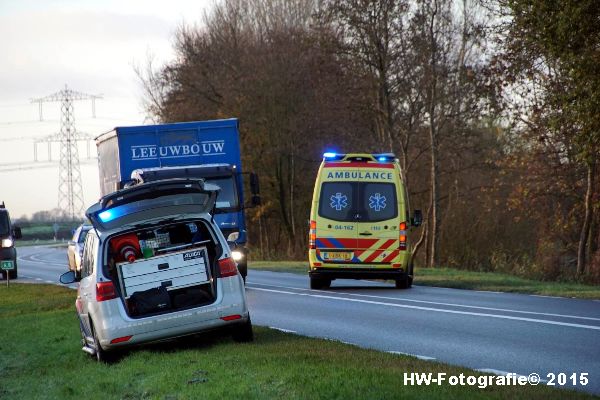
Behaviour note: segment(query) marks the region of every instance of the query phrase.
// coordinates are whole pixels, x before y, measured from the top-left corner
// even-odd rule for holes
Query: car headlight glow
[[[233,251],[232,252],[232,256],[233,260],[237,262],[243,259],[244,256],[242,252],[235,250]]]
[[[10,238],[5,238],[7,239],[2,239],[1,246],[1,247],[5,248],[9,248],[13,246],[14,243],[12,239]]]

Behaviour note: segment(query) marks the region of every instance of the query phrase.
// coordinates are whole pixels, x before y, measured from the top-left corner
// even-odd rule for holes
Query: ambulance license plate
[[[334,261],[349,261],[353,258],[353,254],[354,253],[345,251],[343,252],[324,252],[322,253],[323,257],[325,260]]]

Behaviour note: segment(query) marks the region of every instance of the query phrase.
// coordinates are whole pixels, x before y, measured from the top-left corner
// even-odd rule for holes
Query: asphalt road
[[[584,300],[418,286],[418,276],[413,289],[397,290],[391,285],[377,282],[344,280],[334,281],[330,290],[310,290],[307,276],[295,274],[251,270],[248,276],[247,293],[251,314],[255,324],[309,336],[333,339],[363,347],[389,352],[409,354],[427,360],[435,360],[497,374],[514,373],[525,376],[535,372],[545,381],[553,381],[558,386],[562,372],[567,376],[565,387],[572,387],[572,374],[577,374],[575,389],[600,394],[600,301]],[[19,248],[19,281],[57,283],[59,274],[66,270],[66,250],[40,247]],[[588,383],[584,387],[581,383],[581,373],[587,373]]]

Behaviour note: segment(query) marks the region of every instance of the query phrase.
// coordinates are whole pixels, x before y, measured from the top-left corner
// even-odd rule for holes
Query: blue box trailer
[[[244,183],[241,160],[239,134],[239,123],[237,119],[186,122],[139,126],[119,127],[96,138],[99,164],[101,196],[120,189],[127,185],[141,182],[178,177],[202,178],[221,187],[221,191],[218,196],[214,218],[230,243],[240,271],[245,280],[247,273],[247,237],[245,216]],[[251,204],[256,205],[260,203],[258,195],[258,177],[254,174],[249,174],[252,194]]]

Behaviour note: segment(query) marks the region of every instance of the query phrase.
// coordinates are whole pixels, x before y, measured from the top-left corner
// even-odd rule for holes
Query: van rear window
[[[319,207],[319,216],[336,221],[349,222],[375,222],[387,220],[394,218],[398,215],[396,188],[394,184],[390,183],[366,182],[326,182],[322,184]]]

